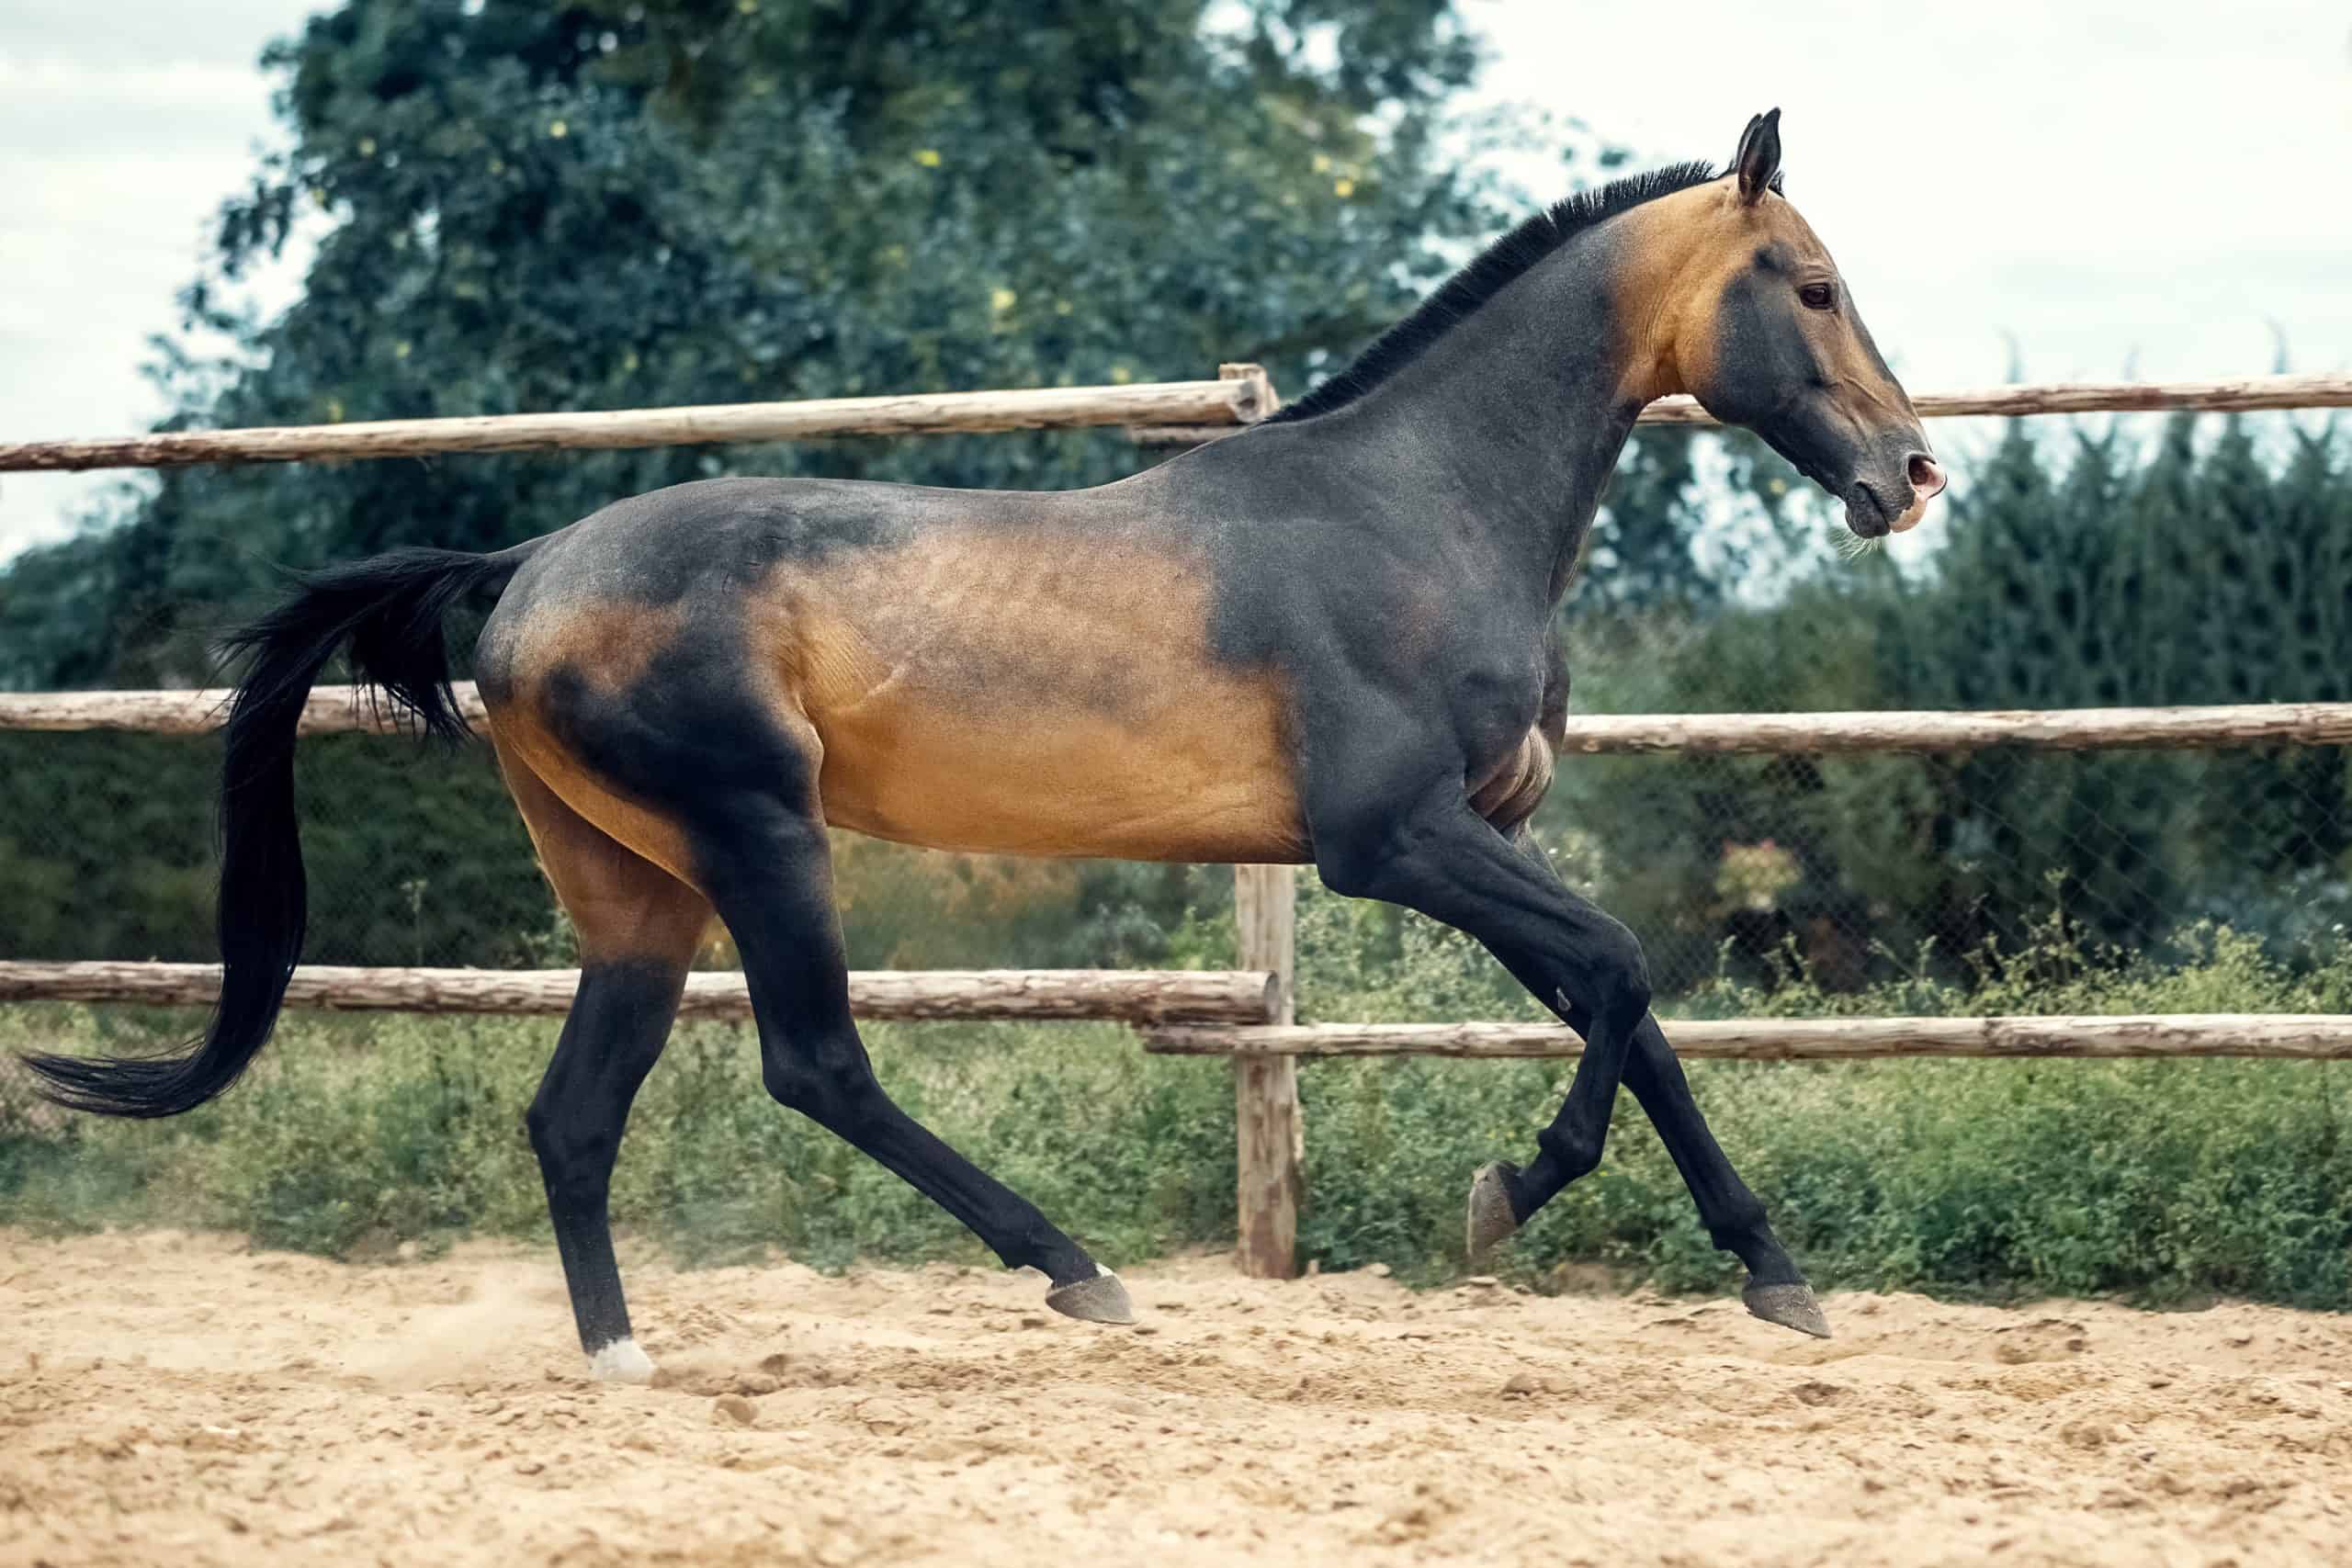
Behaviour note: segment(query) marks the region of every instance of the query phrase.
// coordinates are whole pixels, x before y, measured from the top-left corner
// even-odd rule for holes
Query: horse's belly
[[[874,702],[851,712],[811,715],[824,747],[820,792],[829,823],[882,838],[939,849],[1026,855],[1217,862],[1285,861],[1303,857],[1306,840],[1280,725],[1271,699],[1227,690],[1168,711],[1131,718],[1094,712],[973,712],[916,700]]]
[[[768,588],[762,642],[822,746],[820,794],[828,821],[876,836],[938,848],[1032,855],[1207,861],[1295,858],[1304,847],[1282,691],[1272,674],[1225,665],[1212,652],[1209,570],[1194,551],[1159,546],[1112,521],[1088,532],[940,526],[891,551],[854,553]]]

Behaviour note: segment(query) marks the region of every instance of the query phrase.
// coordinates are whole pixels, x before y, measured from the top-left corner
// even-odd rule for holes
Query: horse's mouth
[[[1856,480],[1844,493],[1845,524],[1856,536],[1868,539],[1883,537],[1900,528],[1907,528],[1918,521],[1916,515],[1906,514],[1899,517],[1866,481]],[[1924,503],[1913,510],[1924,511]]]

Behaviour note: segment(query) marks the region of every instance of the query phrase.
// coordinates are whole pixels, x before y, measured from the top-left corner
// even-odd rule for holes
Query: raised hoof
[[[1831,1330],[1810,1286],[1801,1282],[1766,1285],[1750,1283],[1742,1295],[1748,1311],[1756,1317],[1822,1339],[1831,1338]]]
[[[1057,1287],[1048,1292],[1046,1303],[1057,1312],[1078,1320],[1114,1325],[1133,1325],[1136,1321],[1132,1303],[1121,1280],[1108,1270],[1101,1270],[1093,1277]]]
[[[1467,1201],[1465,1250],[1468,1260],[1474,1264],[1483,1259],[1493,1248],[1521,1228],[1510,1196],[1509,1179],[1517,1174],[1517,1168],[1504,1162],[1493,1162],[1480,1168],[1474,1179]]]
[[[638,1384],[650,1383],[655,1376],[655,1365],[630,1337],[603,1345],[590,1359],[590,1375],[594,1381]]]

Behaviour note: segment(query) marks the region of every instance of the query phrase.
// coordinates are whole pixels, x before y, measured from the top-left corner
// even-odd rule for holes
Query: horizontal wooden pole
[[[855,398],[635,410],[357,422],[322,425],[176,432],[0,445],[0,471],[51,471],[554,450],[648,447],[859,436],[933,434],[1137,424],[1235,425],[1260,418],[1270,407],[1270,390],[1262,373],[1210,380]]]
[[[927,394],[651,409],[342,423],[325,425],[175,432],[0,444],[0,471],[58,471],[322,459],[339,460],[526,451],[665,446],[744,442],[1126,425],[1138,442],[1190,446],[1252,423],[1272,411],[1272,393],[1261,373],[1200,381]],[[2215,412],[2352,407],[2352,374],[2323,373],[2154,383],[2105,382],[2025,384],[1914,396],[1914,407],[1925,418],[2191,410]],[[1643,411],[1644,423],[1707,425],[1716,423],[1690,398],[1668,398]]]
[[[2119,381],[2022,384],[1913,395],[1914,409],[1922,417],[2064,415],[2099,412],[2196,411],[2223,412],[2352,407],[2352,373],[2317,373],[2151,383]],[[1713,427],[1717,422],[1689,396],[1658,399],[1641,412],[1639,423]],[[1231,428],[1189,427],[1170,423],[1129,431],[1132,438],[1144,446],[1189,446],[1237,433]]]
[[[2352,745],[2352,702],[2200,706],[1954,712],[1906,711],[1770,714],[1582,715],[1568,718],[1565,750],[1573,752],[1800,753],[1959,750],[2007,745],[2047,750],[2211,749],[2261,744]],[[226,713],[224,692],[107,691],[0,694],[0,730],[102,730],[187,735],[216,728]],[[300,724],[303,734],[391,731],[398,724],[346,686],[321,686],[310,694]],[[460,708],[478,726],[485,717],[479,694],[469,682],[456,688]]]
[[[2352,1014],[2156,1014],[2142,1015],[1754,1019],[1667,1021],[1664,1027],[1678,1054],[1685,1058],[1776,1061],[1987,1057],[2108,1058],[2229,1057],[2352,1059]],[[1153,1053],[1245,1057],[1430,1055],[1485,1059],[1560,1058],[1580,1054],[1579,1037],[1559,1024],[1472,1022],[1420,1024],[1322,1024],[1234,1028],[1171,1027],[1147,1030],[1146,1048]]]
[[[132,690],[24,694],[0,693],[0,730],[108,731],[181,735],[198,735],[219,728],[227,716],[230,691]],[[346,685],[321,685],[308,694],[298,727],[300,734],[397,733],[404,728],[401,716],[390,703],[378,703],[361,689]],[[459,710],[477,728],[486,722],[486,713],[475,683],[462,681],[455,685]]]
[[[2115,381],[2018,384],[1954,391],[1913,394],[1913,406],[1921,417],[2067,415],[2095,412],[2222,412],[2352,407],[2352,373],[2316,373],[2151,383]],[[1691,398],[1677,397],[1654,401],[1640,416],[1643,423],[1707,425],[1717,423]]]
[[[1278,987],[1272,973],[1238,971],[980,970],[973,971],[852,971],[851,1002],[857,1016],[876,1021],[1109,1021],[1142,1024],[1185,1022],[1259,1023],[1277,1017]],[[580,975],[577,970],[515,971],[305,965],[296,969],[287,995],[288,1006],[320,1010],[506,1015],[558,1015],[569,1010]],[[57,1001],[209,1007],[217,996],[220,969],[213,964],[112,962],[0,962],[0,1002]],[[738,972],[696,972],[688,977],[681,1017],[742,1020],[752,1015],[744,977]]]
[[[1568,718],[1564,750],[1586,752],[1650,752],[1792,753],[1954,750],[2008,745],[2050,750],[2207,749],[2272,743],[2334,745],[2352,743],[2352,703],[2304,703],[2137,708],[2126,707],[2038,710],[1917,711],[1658,715],[1576,715]]]

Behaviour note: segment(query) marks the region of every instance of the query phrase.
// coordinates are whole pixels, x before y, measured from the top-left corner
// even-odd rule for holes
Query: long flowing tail
[[[300,953],[306,924],[306,886],[294,795],[294,754],[300,720],[310,691],[331,657],[347,645],[356,679],[387,694],[430,736],[455,739],[469,733],[453,693],[441,621],[446,611],[470,589],[503,585],[534,546],[526,545],[491,556],[413,547],[306,576],[294,597],[230,638],[231,656],[251,659],[227,720],[220,812],[222,848],[217,925],[224,971],[220,994],[205,1036],[182,1054],[160,1057],[24,1056],[49,1099],[74,1109],[117,1116],[155,1118],[187,1111],[220,1095],[234,1082],[268,1038]]]

